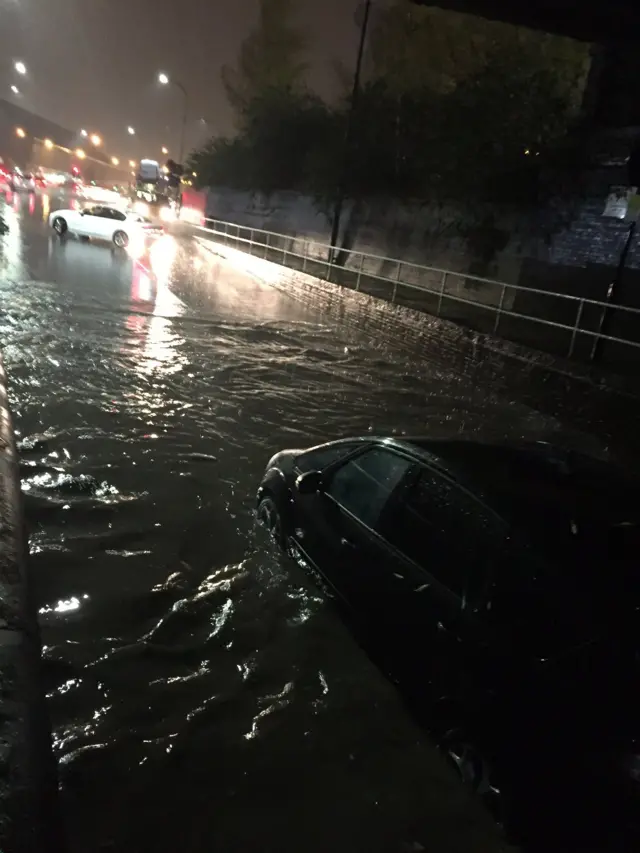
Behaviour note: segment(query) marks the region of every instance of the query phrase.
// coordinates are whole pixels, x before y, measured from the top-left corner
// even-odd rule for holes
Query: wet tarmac
[[[45,223],[48,208],[60,203],[45,197],[8,194],[0,203],[9,231],[0,241],[0,330],[20,448],[34,583],[41,615],[50,701],[72,851],[185,851],[347,853],[495,849],[494,833],[436,759],[427,739],[410,724],[394,692],[364,656],[313,583],[273,551],[252,520],[256,484],[271,453],[284,447],[302,447],[349,434],[393,432],[553,438],[596,453],[602,450],[594,437],[566,432],[556,420],[470,385],[462,376],[375,350],[367,339],[338,328],[318,313],[185,240],[164,236],[138,258],[98,244],[51,236]]]

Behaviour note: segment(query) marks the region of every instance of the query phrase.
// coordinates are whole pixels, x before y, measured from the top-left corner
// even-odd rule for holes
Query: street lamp
[[[91,135],[90,140],[93,145],[97,147],[101,145],[102,143],[102,139],[99,134],[93,134]]]
[[[183,84],[176,80],[171,80],[167,74],[161,71],[158,75],[158,82],[163,85],[167,85],[172,84],[181,90],[184,98],[180,141],[179,158],[179,162],[182,163],[183,159],[185,131],[187,122],[188,108],[188,94]]]
[[[47,149],[51,149],[53,148],[53,144],[52,140],[47,138],[47,139],[44,140],[44,145]]]
[[[162,154],[164,155],[168,155],[169,151],[167,147],[165,146],[163,146],[161,150]]]
[[[16,134],[19,138],[23,138],[23,140],[26,136],[26,131],[21,127],[17,127],[16,130]]]
[[[83,149],[79,148],[75,151],[76,156],[80,159],[85,159],[86,155]]]
[[[127,129],[128,134],[131,135],[135,135],[135,130],[132,126],[128,126]]]
[[[13,94],[18,95],[20,94],[20,91],[16,85],[11,85],[11,87],[10,87]]]
[[[86,129],[81,129],[80,133],[82,137],[85,137],[85,139],[88,135],[88,133]]]
[[[14,68],[16,72],[22,75],[26,75],[27,71],[26,64],[25,66],[24,62],[18,60],[14,64]]]
[[[112,158],[111,156],[111,161],[114,166],[118,166],[120,161],[119,161],[118,157],[114,156]]]
[[[129,161],[129,165],[131,168],[135,168],[136,164],[136,162],[135,160],[131,160]]]

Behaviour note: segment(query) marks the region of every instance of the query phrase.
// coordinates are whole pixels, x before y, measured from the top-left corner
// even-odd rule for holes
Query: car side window
[[[105,216],[110,219],[121,221],[125,221],[126,217],[125,214],[115,209],[105,208]]]
[[[94,206],[89,206],[91,207],[84,207],[82,213],[85,215],[89,215],[94,216],[99,215],[98,210],[100,209]]]
[[[360,521],[374,530],[389,499],[413,465],[410,460],[387,449],[377,447],[360,454],[337,469],[325,487],[325,492],[343,508],[350,512]]]
[[[359,443],[344,443],[346,444],[333,445],[317,448],[303,453],[296,458],[296,467],[303,473],[311,471],[320,471],[335,463],[355,450]]]
[[[484,592],[489,571],[502,546],[502,530],[499,520],[478,500],[463,488],[430,469],[422,468],[417,478],[409,487],[392,515],[386,518],[382,535],[403,554],[423,568],[445,587],[457,595],[478,599]]]

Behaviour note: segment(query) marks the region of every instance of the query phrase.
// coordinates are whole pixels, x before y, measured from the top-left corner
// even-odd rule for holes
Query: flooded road
[[[397,697],[366,659],[312,583],[273,552],[252,521],[255,488],[269,456],[282,447],[302,447],[348,434],[394,432],[560,439],[593,451],[600,448],[589,436],[565,434],[561,425],[528,408],[492,397],[455,375],[376,352],[369,343],[188,242],[165,236],[138,259],[100,245],[52,237],[44,224],[50,199],[7,195],[1,212],[10,228],[0,247],[0,331],[20,448],[34,583],[41,615],[55,740],[73,851],[186,851],[393,853],[413,849],[489,850],[491,831],[479,820],[460,821],[461,796],[433,758],[431,747],[405,718]]]

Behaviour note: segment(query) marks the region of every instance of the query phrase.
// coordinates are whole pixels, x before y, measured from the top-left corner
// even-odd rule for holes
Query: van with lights
[[[159,220],[166,223],[173,221],[178,218],[179,209],[175,193],[164,171],[156,160],[142,159],[139,166],[133,197],[133,210],[143,216]]]

